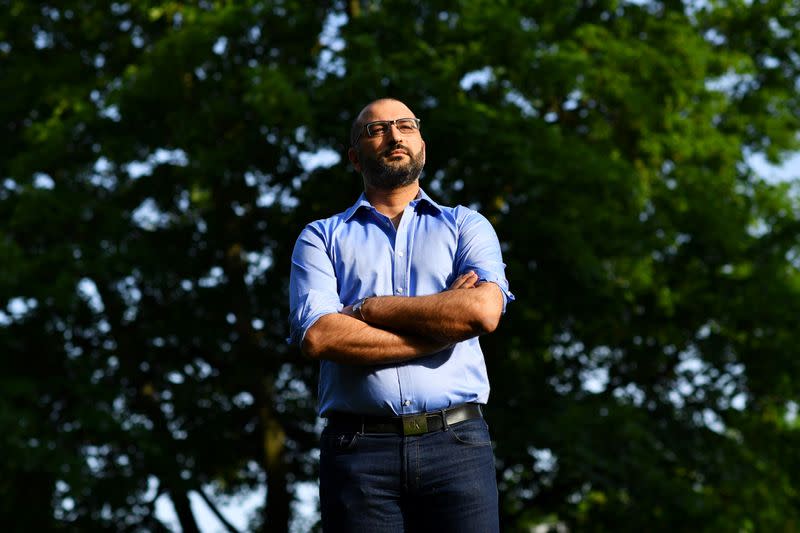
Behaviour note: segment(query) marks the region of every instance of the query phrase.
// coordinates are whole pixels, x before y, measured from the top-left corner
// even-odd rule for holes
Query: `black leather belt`
[[[445,429],[449,426],[471,419],[482,418],[482,413],[480,405],[476,403],[468,403],[454,407],[432,412],[390,417],[359,415],[347,413],[333,412],[328,414],[328,427],[338,431],[348,431],[366,433],[393,433],[407,436],[428,433]]]

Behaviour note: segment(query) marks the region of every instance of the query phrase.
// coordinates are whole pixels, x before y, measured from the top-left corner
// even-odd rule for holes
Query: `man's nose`
[[[395,141],[403,139],[403,135],[398,128],[396,124],[390,122],[389,129],[386,135],[389,139]]]

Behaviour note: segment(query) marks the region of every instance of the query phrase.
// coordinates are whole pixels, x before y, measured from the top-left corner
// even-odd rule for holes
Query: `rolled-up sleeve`
[[[326,250],[324,236],[320,230],[313,225],[308,225],[300,234],[293,250],[290,277],[290,336],[288,342],[300,345],[310,327],[321,317],[327,314],[339,312],[343,307],[338,294],[338,287],[332,262]]]
[[[507,304],[515,299],[514,295],[510,292],[499,242],[496,233],[488,220],[482,215],[476,211],[465,209],[459,215],[459,233],[455,263],[457,274],[462,274],[471,270],[477,274],[480,282],[493,282],[499,286],[504,296],[503,313]]]

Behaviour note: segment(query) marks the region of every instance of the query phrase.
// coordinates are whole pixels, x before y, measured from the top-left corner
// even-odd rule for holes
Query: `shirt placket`
[[[415,226],[415,211],[411,206],[407,206],[397,230],[394,247],[393,282],[393,292],[395,296],[413,296],[410,292],[409,281],[411,240]],[[406,364],[397,366],[398,380],[400,388],[400,399],[399,412],[403,414],[417,412],[416,399],[413,393],[413,364]]]

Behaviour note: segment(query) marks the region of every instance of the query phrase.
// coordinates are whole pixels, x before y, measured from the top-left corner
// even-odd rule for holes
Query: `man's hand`
[[[457,277],[446,290],[465,289],[475,288],[479,278],[477,274],[473,271],[470,271]]]

